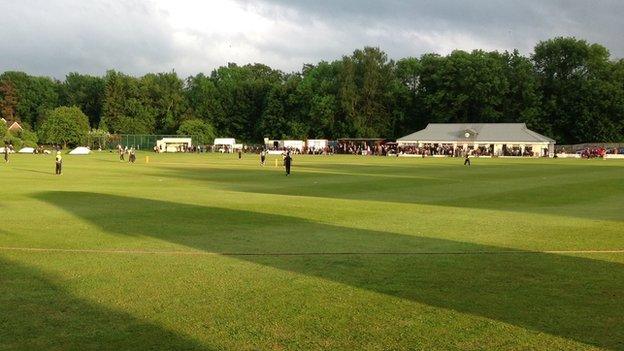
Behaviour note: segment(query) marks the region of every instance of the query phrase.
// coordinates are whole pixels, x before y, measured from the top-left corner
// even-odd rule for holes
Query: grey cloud
[[[153,0],[26,0],[20,1],[0,0],[0,12],[4,14],[0,34],[0,71],[18,70],[61,78],[68,72],[103,74],[106,69],[115,69],[137,75],[148,72],[176,70],[183,76],[207,71],[234,60],[241,64],[259,62],[288,71],[301,69],[302,64],[335,59],[367,45],[379,46],[393,58],[421,55],[432,51],[446,53],[455,48],[465,49],[508,50],[516,48],[527,55],[538,41],[558,36],[574,36],[607,46],[615,57],[624,57],[624,37],[620,18],[624,15],[624,0],[532,0],[518,1],[496,0],[315,0],[233,0],[248,11],[259,14],[272,25],[268,33],[212,33],[200,28],[185,29],[183,34],[192,39],[192,44],[182,44],[168,21],[168,14],[160,10]],[[181,1],[177,6],[194,6],[191,1]]]
[[[101,0],[93,1],[59,0],[61,1],[29,0],[20,2],[0,1],[0,10],[4,15],[3,28],[0,32],[0,45],[3,49],[0,58],[0,70],[23,70],[33,74],[49,75],[61,78],[67,73],[73,71],[96,74],[101,74],[108,69],[116,69],[136,73],[143,73],[152,70],[174,65],[173,43],[168,30],[158,18],[159,14],[144,3],[137,1],[122,2]]]
[[[423,0],[419,1],[399,0],[378,1],[372,0],[345,0],[341,1],[321,0],[314,1],[298,0],[262,0],[266,6],[265,11],[270,13],[272,7],[287,8],[301,15],[297,19],[305,24],[317,20],[326,22],[337,28],[348,28],[354,39],[367,40],[366,36],[362,36],[361,32],[371,28],[379,27],[387,30],[384,40],[391,46],[393,33],[398,33],[397,37],[402,38],[401,33],[412,32],[444,35],[461,34],[477,43],[486,43],[490,48],[511,49],[517,48],[528,54],[538,41],[558,36],[574,36],[606,45],[616,57],[624,57],[624,36],[621,32],[622,28],[621,19],[624,14],[624,1],[614,0],[589,1],[585,0],[531,0],[519,1],[497,0],[474,0],[470,1],[450,0]],[[434,48],[421,43],[403,43],[403,49],[397,41],[395,50],[402,54],[421,55],[425,50]],[[242,0],[247,6],[258,3]]]

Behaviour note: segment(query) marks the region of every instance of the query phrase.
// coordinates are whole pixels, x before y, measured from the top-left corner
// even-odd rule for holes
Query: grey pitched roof
[[[409,142],[428,141],[451,141],[462,142],[466,141],[473,142],[516,142],[520,143],[543,142],[553,143],[556,141],[528,129],[524,123],[451,123],[447,124],[429,123],[425,129],[416,132],[398,139],[397,141]],[[467,138],[465,135],[467,132],[471,135]]]

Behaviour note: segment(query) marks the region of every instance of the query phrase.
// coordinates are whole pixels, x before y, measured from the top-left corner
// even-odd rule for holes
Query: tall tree
[[[263,136],[273,139],[290,139],[292,135],[290,127],[290,121],[285,109],[287,94],[286,89],[281,86],[275,86],[269,94],[266,107],[260,121],[259,128]]]
[[[148,99],[142,95],[140,80],[114,71],[108,71],[106,77],[106,85],[105,96],[103,106],[103,115],[101,121],[100,126],[114,133],[127,134],[150,134],[155,132],[156,128],[155,113],[152,106],[146,100]]]
[[[393,128],[395,136],[405,135],[425,126],[427,120],[421,110],[421,104],[418,93],[422,71],[422,65],[419,59],[415,58],[406,58],[399,60],[396,64],[395,71],[396,81],[391,87],[392,100],[393,104],[392,112],[393,114]]]
[[[9,81],[13,87],[17,101],[14,118],[19,120],[25,125],[29,127],[34,127],[38,119],[48,110],[59,106],[59,100],[60,82],[47,77],[34,77],[22,72],[15,72],[11,71],[0,74],[0,81]]]
[[[392,136],[391,105],[389,93],[394,80],[393,73],[394,62],[388,60],[387,55],[378,48],[367,47],[362,50],[356,50],[351,58],[355,64],[356,80],[355,80],[359,93],[357,105],[357,116],[356,129],[359,136],[367,137]]]
[[[6,72],[0,75],[0,114],[8,119],[21,119],[25,126],[38,127],[35,122],[60,104],[77,106],[89,116],[91,126],[98,125],[113,133],[175,133],[185,120],[199,120],[214,126],[222,136],[230,136],[249,143],[260,142],[263,137],[304,138],[377,137],[391,138],[406,134],[431,122],[525,122],[533,129],[555,138],[561,143],[592,141],[620,141],[624,139],[624,61],[612,61],[605,47],[572,38],[556,38],[538,44],[530,59],[515,52],[455,51],[448,55],[426,54],[419,58],[405,58],[393,63],[379,48],[366,47],[338,60],[304,65],[301,71],[289,75],[261,64],[239,66],[232,63],[216,69],[208,76],[201,74],[181,80],[175,72],[148,74],[142,77],[134,77],[110,70],[104,78],[70,73],[62,83],[46,77],[34,77],[22,72]]]
[[[502,108],[508,88],[508,82],[504,75],[505,65],[500,53],[494,52],[488,53],[477,50],[470,53],[459,51],[455,51],[445,58],[437,55],[426,55],[421,58],[423,69],[419,91],[422,97],[424,111],[433,121],[462,123],[467,122],[500,122],[504,120]]]
[[[154,114],[155,125],[154,128],[158,134],[169,134],[174,132],[181,121],[181,117],[186,110],[185,103],[185,98],[183,90],[183,81],[179,78],[175,72],[168,73],[148,74],[140,79],[140,98],[144,106]]]
[[[576,143],[588,141],[616,141],[622,139],[622,128],[620,122],[624,112],[622,104],[623,88],[614,72],[616,65],[609,60],[610,55],[607,49],[600,45],[573,38],[557,38],[538,43],[532,56],[539,79],[541,90],[544,118],[552,129],[552,135],[561,143]]]
[[[66,76],[65,80],[62,84],[61,91],[61,103],[66,106],[77,106],[89,117],[90,125],[95,128],[99,125],[101,119],[103,102],[105,95],[106,82],[103,78],[88,75],[84,75],[77,73],[71,73]]]
[[[341,119],[340,115],[341,111],[338,97],[339,87],[338,77],[340,73],[342,61],[336,61],[331,63],[325,62],[321,62],[317,65],[305,65],[299,82],[291,79],[291,85],[297,90],[292,93],[292,98],[297,100],[296,110],[290,113],[298,114],[301,121],[306,121],[309,129],[309,137],[314,138],[337,138],[345,136],[339,129],[338,125]]]
[[[7,121],[12,121],[16,120],[16,113],[18,101],[13,83],[10,80],[4,79],[0,81],[0,117],[5,119]]]
[[[187,114],[195,118],[208,122],[212,125],[223,124],[225,120],[225,113],[220,99],[219,92],[212,79],[201,73],[195,76],[189,77],[186,82],[184,91],[188,107]]]
[[[504,96],[502,105],[503,119],[506,122],[523,122],[527,124],[529,128],[546,134],[550,134],[550,129],[548,124],[544,121],[540,103],[539,86],[535,72],[532,63],[528,58],[521,56],[517,50],[510,53],[506,52],[501,56],[504,61],[504,73],[508,88]]]
[[[260,121],[267,102],[268,96],[273,87],[282,83],[284,74],[265,65],[258,64],[241,66],[230,64],[226,67],[220,67],[210,75],[217,89],[219,98],[224,111],[223,120],[215,121],[216,129],[228,136],[234,136],[248,142],[258,141],[262,139],[262,134],[260,126]]]

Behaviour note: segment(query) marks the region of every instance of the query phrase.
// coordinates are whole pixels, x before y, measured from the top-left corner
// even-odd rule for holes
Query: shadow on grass
[[[624,220],[624,214],[619,206],[611,205],[619,202],[624,195],[624,179],[621,175],[621,168],[615,167],[576,166],[572,174],[569,169],[560,169],[543,165],[538,167],[515,165],[521,170],[510,172],[502,165],[486,165],[472,169],[460,166],[454,167],[411,168],[411,174],[402,167],[398,173],[407,177],[393,177],[391,169],[381,169],[392,174],[387,177],[379,173],[366,173],[365,170],[374,166],[360,166],[364,171],[360,174],[338,174],[330,172],[341,169],[332,164],[325,167],[305,165],[294,169],[294,175],[287,180],[280,179],[281,173],[255,169],[191,168],[166,168],[175,177],[208,182],[211,187],[232,191],[267,194],[304,196],[311,197],[408,203],[517,212],[545,214],[592,219]],[[342,168],[352,169],[350,165]]]
[[[16,168],[14,169],[20,171],[25,172],[34,173],[48,175],[54,175],[55,173],[54,166],[48,168],[52,169],[49,172],[38,170],[22,168]]]
[[[153,324],[139,320],[126,313],[111,310],[77,298],[56,285],[49,276],[35,269],[23,266],[0,258],[0,350],[206,350],[207,348],[199,343]]]
[[[279,269],[321,278],[367,290],[500,321],[596,346],[624,350],[624,264],[561,255],[519,252],[502,254],[374,255],[333,255],[329,254],[292,256],[266,255],[239,255],[238,259]],[[508,249],[475,244],[326,225],[291,217],[101,194],[77,192],[44,192],[35,196],[97,226],[104,231],[118,234],[147,236],[205,251],[224,253],[247,253],[426,252],[460,251],[465,252],[499,251]]]

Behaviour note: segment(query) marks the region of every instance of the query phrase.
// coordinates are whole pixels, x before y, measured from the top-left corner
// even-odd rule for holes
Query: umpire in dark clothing
[[[288,152],[285,157],[284,160],[284,164],[286,172],[287,177],[288,176],[290,175],[292,159],[290,155],[290,152]]]
[[[471,166],[470,155],[471,154],[467,151],[465,154],[465,157],[464,166]]]

